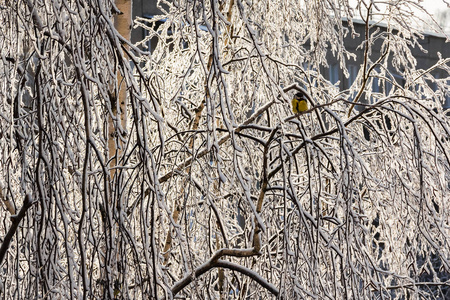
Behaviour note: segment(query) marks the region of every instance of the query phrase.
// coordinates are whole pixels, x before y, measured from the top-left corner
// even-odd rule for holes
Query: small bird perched
[[[291,102],[292,106],[292,111],[296,114],[308,110],[308,106],[307,99],[303,93],[301,92],[297,92]]]

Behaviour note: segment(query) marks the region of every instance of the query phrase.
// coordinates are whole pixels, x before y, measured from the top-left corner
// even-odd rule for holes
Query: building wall
[[[134,20],[137,16],[142,17],[148,17],[154,15],[158,15],[162,13],[160,9],[158,8],[157,4],[158,0],[133,0],[133,18]],[[144,38],[145,33],[143,29],[139,27],[132,30],[132,35],[131,39],[133,43],[140,41]]]
[[[429,52],[425,53],[418,48],[418,46],[412,48],[412,52],[417,61],[416,69],[427,69],[437,62],[439,58],[437,52],[441,53],[443,58],[450,57],[450,47],[445,43],[446,39],[442,36],[431,34],[425,34],[424,39],[419,41],[421,46]],[[354,21],[355,30],[360,36],[352,39],[349,33],[344,40],[346,48],[351,52],[356,54],[357,58],[356,60],[348,60],[346,65],[350,66],[354,65],[359,68],[362,65],[364,56],[364,51],[362,47],[358,48],[364,40],[365,36],[364,32],[365,30],[365,25],[356,21]],[[381,41],[377,41],[371,50],[370,57],[372,62],[377,60],[381,55]],[[339,74],[339,78],[341,81],[340,89],[344,89],[349,87],[349,83],[347,79],[344,78],[343,74]],[[329,53],[327,58],[331,66],[337,62],[330,52]],[[371,29],[369,34],[372,34],[377,28],[382,31],[386,31],[386,28],[382,26],[378,26]],[[323,73],[327,79],[330,79],[326,68],[322,68]],[[445,75],[443,71],[440,70],[432,74],[439,74],[441,79]],[[392,72],[394,69],[390,64],[389,68]]]

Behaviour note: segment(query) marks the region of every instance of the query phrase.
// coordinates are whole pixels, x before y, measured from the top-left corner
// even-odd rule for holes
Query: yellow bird
[[[297,92],[291,102],[292,104],[292,111],[296,114],[300,112],[304,112],[304,111],[308,110],[308,106],[307,99],[303,93],[301,92]]]

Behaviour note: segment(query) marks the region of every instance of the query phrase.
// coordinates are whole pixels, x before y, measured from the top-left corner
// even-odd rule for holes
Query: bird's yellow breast
[[[300,112],[304,112],[304,111],[308,110],[308,106],[306,101],[304,100],[291,99],[293,100],[291,102],[292,106],[292,110],[295,114]]]
[[[300,112],[302,112],[308,110],[308,106],[306,101],[305,100],[301,100],[298,102],[298,106],[297,110]]]

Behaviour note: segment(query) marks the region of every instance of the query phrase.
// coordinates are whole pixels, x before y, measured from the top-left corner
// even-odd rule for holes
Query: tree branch
[[[2,263],[8,249],[11,241],[16,231],[21,220],[25,217],[26,211],[27,211],[29,207],[31,207],[33,203],[31,199],[31,195],[30,194],[26,194],[23,205],[21,209],[17,215],[11,216],[12,223],[10,228],[3,241],[2,245],[0,249],[0,264]]]
[[[196,268],[193,273],[186,276],[182,279],[174,284],[172,288],[172,292],[174,296],[193,281],[195,278],[200,276],[214,268],[224,268],[241,273],[249,277],[258,283],[267,290],[274,295],[278,297],[279,290],[272,284],[267,281],[254,271],[243,266],[239,265],[235,263],[222,260],[214,260],[215,254],[210,260]],[[224,248],[218,252],[225,250]],[[240,251],[238,250],[231,250],[234,251]]]

